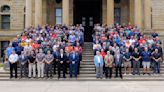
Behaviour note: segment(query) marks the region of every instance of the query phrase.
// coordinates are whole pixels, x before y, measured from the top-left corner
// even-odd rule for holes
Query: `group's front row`
[[[96,77],[102,79],[103,77],[104,72],[106,78],[111,78],[114,69],[115,67],[115,78],[119,77],[117,76],[119,75],[122,80],[123,77],[122,72],[122,68],[124,68],[125,69],[124,74],[125,76],[128,72],[130,76],[131,75],[140,75],[140,68],[143,67],[143,75],[146,74],[150,75],[151,73],[151,69],[152,67],[153,74],[160,74],[160,63],[162,62],[162,58],[160,52],[159,54],[158,49],[154,49],[156,50],[152,53],[151,54],[148,50],[148,48],[144,48],[146,49],[140,54],[138,50],[138,48],[135,48],[133,53],[130,53],[128,48],[127,50],[126,48],[126,52],[124,54],[120,54],[120,51],[118,50],[117,49],[114,53],[111,49],[111,51],[107,51],[107,53],[106,55],[102,55],[102,52],[96,51],[96,55],[94,57],[94,62],[96,69]]]
[[[43,78],[45,73],[47,78],[53,78],[53,74],[56,74],[56,67],[58,71],[58,78],[62,77],[61,76],[61,71],[63,71],[63,78],[66,78],[66,74],[68,73],[67,68],[69,68],[70,72],[70,78],[72,78],[73,73],[76,79],[78,74],[79,74],[80,60],[80,54],[76,51],[72,51],[72,53],[68,54],[69,53],[64,53],[64,50],[62,49],[58,52],[51,53],[51,50],[47,51],[47,54],[44,54],[42,50],[43,49],[39,49],[39,53],[36,54],[35,51],[30,51],[28,52],[22,51],[21,55],[18,56],[14,50],[10,56],[9,55],[10,73],[10,78],[13,78],[13,70],[15,70],[15,78],[17,78],[17,69],[19,64],[20,70],[20,78],[22,78],[24,74],[24,77],[27,77],[32,78],[30,77],[37,78]],[[32,75],[33,72],[33,77]],[[28,68],[28,72],[27,70]],[[37,73],[37,77],[36,75]]]

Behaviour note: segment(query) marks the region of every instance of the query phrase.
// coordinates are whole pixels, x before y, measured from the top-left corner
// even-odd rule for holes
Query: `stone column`
[[[150,30],[151,28],[151,0],[144,0],[144,25],[145,29]]]
[[[63,8],[62,17],[62,23],[68,25],[69,25],[69,12],[70,14],[69,9],[69,1],[71,0],[62,0],[62,10]]]
[[[35,0],[35,26],[39,26],[38,25],[42,26],[43,17],[42,10],[43,12],[42,5],[42,0]]]
[[[142,28],[142,0],[135,0],[134,3],[134,24],[140,28]]]
[[[103,24],[107,24],[107,0],[102,0],[102,14],[103,18],[102,16],[102,22]]]
[[[130,13],[130,17],[129,20],[131,25],[134,25],[134,0],[129,0],[129,4],[130,10],[129,9]]]
[[[25,26],[26,28],[32,25],[32,0],[26,0],[26,8],[25,12],[26,10],[25,21]]]
[[[107,25],[111,26],[112,25],[114,24],[114,0],[107,0]]]

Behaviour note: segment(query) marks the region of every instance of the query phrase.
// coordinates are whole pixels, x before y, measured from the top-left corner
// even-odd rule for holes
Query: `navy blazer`
[[[59,59],[60,54],[57,50],[56,52],[53,52],[54,57],[55,59]]]
[[[25,55],[23,59],[21,54],[19,57],[19,62],[22,63],[22,62],[27,63],[28,59],[27,55],[26,57]]]
[[[66,55],[64,53],[62,58],[60,53],[59,57],[59,61],[61,61],[65,62],[66,60]]]
[[[73,54],[74,53],[70,54],[69,60],[70,62],[75,61],[77,64],[79,60],[79,53],[75,53],[75,58],[73,58]]]
[[[114,62],[115,66],[120,66],[121,67],[123,63],[123,56],[121,54],[118,62],[115,54],[114,56]]]

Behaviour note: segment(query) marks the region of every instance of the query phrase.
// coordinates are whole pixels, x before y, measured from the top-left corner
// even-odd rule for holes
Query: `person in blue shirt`
[[[132,64],[131,60],[132,58],[132,54],[130,53],[128,48],[127,47],[125,54],[123,54],[124,65],[125,71],[124,75],[126,75],[128,69],[129,75],[131,75],[131,68]]]
[[[75,45],[76,37],[74,33],[73,32],[70,36],[69,34],[69,38],[68,38],[71,43],[73,44],[71,45]]]
[[[12,47],[12,44],[9,44],[9,46],[6,50],[8,58],[12,53],[14,51],[15,51],[14,47]]]
[[[143,67],[144,69],[143,74],[147,74],[146,73],[150,75],[150,66],[151,56],[151,52],[149,52],[147,47],[145,47],[143,52],[141,53],[143,62],[142,65],[143,63]]]
[[[22,44],[17,44],[19,45],[15,47],[16,54],[21,55],[21,52],[25,49],[20,45]]]

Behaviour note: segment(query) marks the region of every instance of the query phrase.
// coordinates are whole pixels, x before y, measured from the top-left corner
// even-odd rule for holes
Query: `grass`
[[[5,66],[4,65],[4,64],[0,64],[0,68]]]

